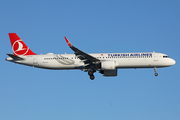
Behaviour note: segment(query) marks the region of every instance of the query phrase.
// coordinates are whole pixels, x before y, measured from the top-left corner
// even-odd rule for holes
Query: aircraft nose
[[[172,60],[172,64],[173,66],[176,62],[173,58]]]
[[[171,66],[175,64],[176,62],[174,59],[170,58],[168,60],[167,58],[165,62],[164,60],[164,64],[168,66]]]
[[[171,66],[172,65],[173,65],[177,62],[173,59],[172,59],[169,61]]]

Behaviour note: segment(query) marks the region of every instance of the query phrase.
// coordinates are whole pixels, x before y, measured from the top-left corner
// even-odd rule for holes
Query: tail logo
[[[29,48],[24,44],[22,40],[18,40],[14,42],[12,46],[12,49],[15,55],[19,56],[20,55],[24,55],[28,52]]]

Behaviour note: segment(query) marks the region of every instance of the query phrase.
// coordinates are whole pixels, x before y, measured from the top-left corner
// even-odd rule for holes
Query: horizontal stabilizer
[[[16,56],[12,54],[6,54],[15,60],[25,60],[23,58]]]

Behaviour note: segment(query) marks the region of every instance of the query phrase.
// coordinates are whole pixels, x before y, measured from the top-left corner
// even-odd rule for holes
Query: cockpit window
[[[163,56],[163,58],[169,58],[169,56]]]

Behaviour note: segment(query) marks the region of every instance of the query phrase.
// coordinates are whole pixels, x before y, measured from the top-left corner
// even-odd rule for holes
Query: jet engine
[[[116,62],[114,61],[102,61],[101,64],[101,68],[100,73],[103,74],[105,75],[103,76],[117,76]]]
[[[116,65],[115,61],[102,61],[101,64],[101,70],[115,70],[116,69]]]

